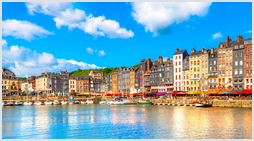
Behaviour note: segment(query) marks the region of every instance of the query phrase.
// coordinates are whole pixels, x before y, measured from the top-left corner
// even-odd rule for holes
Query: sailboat
[[[47,101],[44,102],[44,105],[52,105],[53,104],[47,96]]]
[[[91,98],[90,98],[88,99],[87,99],[86,103],[89,104],[93,104],[93,102]]]
[[[21,106],[23,104],[19,101],[16,101],[14,105],[15,106]]]
[[[198,99],[198,93],[196,99],[195,104],[196,102],[195,106],[198,107],[212,107],[213,102],[212,104],[207,103],[203,103],[203,101],[199,102]],[[199,83],[200,85],[200,80]],[[204,99],[204,101],[205,101],[205,100]]]
[[[35,104],[33,105],[42,105],[42,104],[39,100],[39,95],[37,95],[37,101],[33,103]]]
[[[74,101],[72,97],[71,96],[68,104],[74,104]]]
[[[75,99],[77,100],[73,103],[77,104],[81,104],[80,103],[76,97],[73,99]]]
[[[63,96],[63,101],[61,101],[61,104],[64,105],[68,103],[67,100],[66,102],[64,97]]]
[[[81,104],[85,104],[86,103],[83,98],[83,93],[82,95],[82,99]]]
[[[24,106],[28,106],[32,105],[32,101],[31,103],[29,99],[28,98],[28,94],[27,96],[28,90],[28,77],[27,79],[27,84],[26,91],[27,99],[26,97],[26,102],[24,102]]]
[[[59,101],[56,99],[56,93],[55,95],[55,100],[53,101],[53,105],[60,105]]]
[[[151,105],[152,103],[148,100],[144,98],[144,76],[143,78],[143,92],[142,96],[143,98],[138,101],[137,104],[142,105]],[[143,77],[144,75],[142,71]]]

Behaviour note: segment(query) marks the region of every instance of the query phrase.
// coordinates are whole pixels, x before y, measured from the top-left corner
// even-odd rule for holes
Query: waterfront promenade
[[[227,97],[222,97],[216,96],[218,97],[211,97],[210,100],[207,100],[206,103],[212,103],[213,105],[213,107],[229,107],[248,108],[252,108],[252,98],[250,97],[233,97],[229,100],[230,99],[221,100]],[[166,97],[162,98],[149,98],[153,105],[175,105],[182,104],[180,105],[186,104],[190,104],[197,100],[195,98],[185,97],[174,97],[172,98]],[[10,101],[14,102],[15,103],[16,101],[25,102],[25,101],[27,97],[25,96],[19,96],[21,97],[16,96],[14,97],[3,97],[4,102],[6,103]],[[114,99],[114,97],[104,97],[99,96],[95,97],[90,97],[96,105],[97,104],[102,100],[109,101],[115,100]],[[48,97],[51,101],[55,100],[59,100],[60,103],[63,99],[63,97],[62,96],[58,96],[56,97]],[[74,96],[74,100],[82,101],[86,101],[88,98],[80,96],[76,96],[75,98]],[[127,98],[127,100],[131,100],[135,103],[142,97],[136,97],[132,98]],[[33,103],[37,100],[35,96],[28,96],[29,100]],[[40,100],[43,104],[46,100],[46,96],[42,96],[39,98],[39,102]],[[64,98],[68,101],[69,100],[69,96],[65,96]]]

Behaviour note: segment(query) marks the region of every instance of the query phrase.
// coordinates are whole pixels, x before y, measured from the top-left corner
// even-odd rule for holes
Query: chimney
[[[211,47],[211,52],[213,55],[214,51],[214,47]]]
[[[237,38],[237,42],[241,41],[243,38],[242,36],[238,35]]]
[[[229,43],[231,40],[228,35],[226,38],[226,47],[230,46],[229,45]]]
[[[167,62],[171,61],[169,60],[171,59],[167,58]]]
[[[179,49],[177,47],[175,50],[175,53],[179,51]]]
[[[192,50],[191,48],[191,54],[192,54],[197,51],[193,48]]]
[[[163,57],[161,56],[159,56],[159,61],[158,59],[159,63],[163,63]]]
[[[151,59],[149,57],[147,60],[147,71],[149,71],[151,67]]]
[[[205,48],[202,48],[202,52],[206,51],[205,50]]]
[[[64,71],[67,73],[67,70]]]

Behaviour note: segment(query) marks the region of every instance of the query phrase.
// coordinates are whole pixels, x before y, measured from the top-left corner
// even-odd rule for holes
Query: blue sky
[[[121,2],[117,3],[102,3],[98,2],[94,3],[87,2],[67,3],[30,3],[2,2],[2,19],[3,23],[2,48],[2,63],[3,67],[10,69],[19,76],[36,75],[46,71],[57,72],[60,70],[67,70],[70,72],[77,69],[85,69],[103,67],[111,67],[130,66],[138,64],[142,58],[150,58],[157,61],[159,55],[160,56],[172,58],[175,48],[185,49],[189,52],[194,47],[198,50],[205,46],[207,49],[218,46],[220,42],[224,42],[228,35],[232,40],[236,40],[237,35],[241,35],[245,38],[252,38],[252,6],[251,2],[235,3],[224,2],[206,3],[125,3]]]

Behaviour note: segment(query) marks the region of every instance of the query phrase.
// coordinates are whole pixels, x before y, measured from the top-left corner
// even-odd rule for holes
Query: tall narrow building
[[[245,63],[244,68],[245,71],[244,72],[245,81],[244,79],[245,87],[243,88],[248,89],[252,89],[252,39],[246,39],[244,42],[244,65]]]
[[[186,56],[190,56],[189,55],[186,50],[180,50],[177,48],[176,47],[175,52],[173,56],[174,72],[174,91],[180,91],[184,90],[181,88],[183,87],[182,82],[183,84],[182,77],[182,64],[183,60]]]

